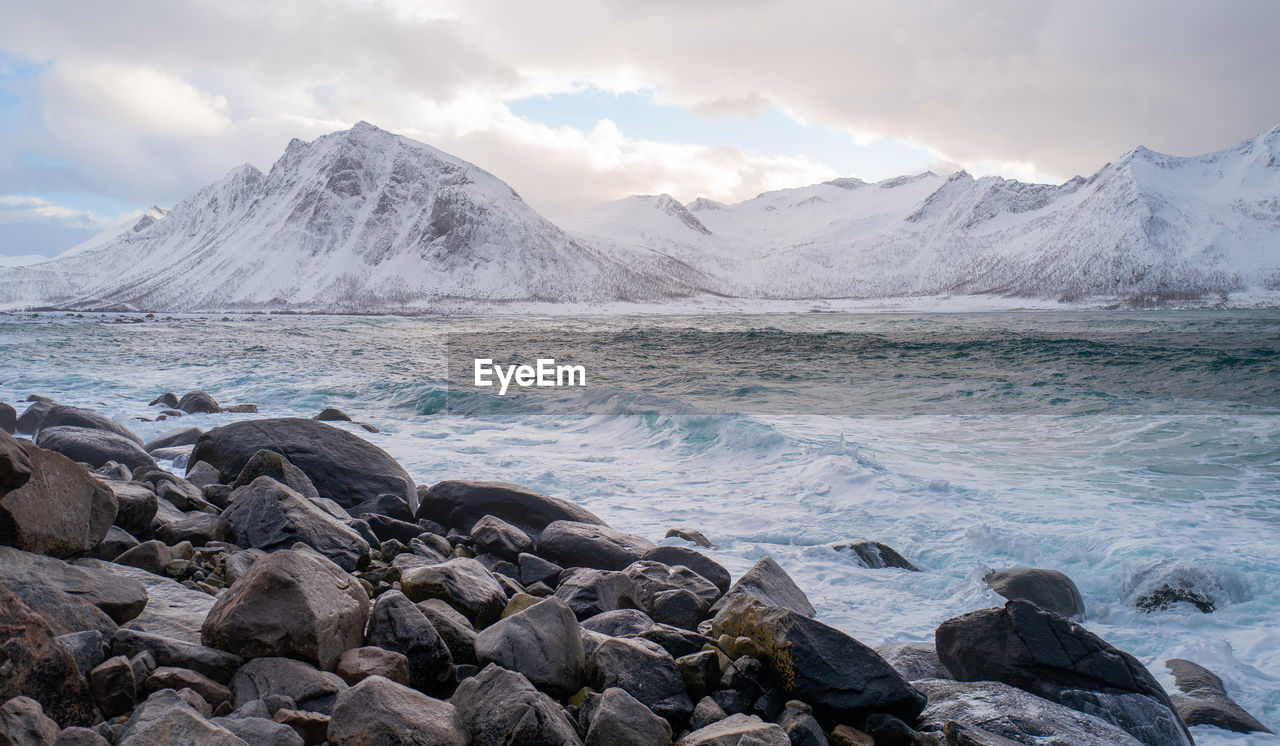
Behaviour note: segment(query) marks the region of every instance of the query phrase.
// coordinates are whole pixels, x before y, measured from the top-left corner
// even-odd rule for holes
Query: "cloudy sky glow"
[[[668,192],[685,201],[701,195],[732,202],[771,189],[850,175],[872,180],[934,168],[1053,182],[1090,172],[1137,144],[1180,155],[1218,150],[1280,123],[1280,56],[1273,50],[1280,4],[1266,0],[1216,2],[1108,1],[859,2],[813,0],[500,2],[496,0],[229,0],[89,2],[0,0],[0,254],[52,254],[153,203],[167,206],[246,160],[267,169],[292,137],[312,138],[363,119],[473,161],[511,183],[536,209],[553,216],[633,193]]]

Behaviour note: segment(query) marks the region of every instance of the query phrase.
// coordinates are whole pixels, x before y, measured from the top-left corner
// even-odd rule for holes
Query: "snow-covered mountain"
[[[851,178],[766,193],[734,205],[699,198],[685,205],[666,195],[628,197],[549,223],[494,175],[430,147],[362,123],[307,143],[295,139],[267,174],[245,164],[168,211],[153,209],[136,222],[33,266],[0,270],[0,307],[111,308],[168,311],[277,309],[346,312],[424,311],[528,302],[678,301],[701,295],[757,299],[817,299],[979,294],[1126,304],[1212,304],[1231,294],[1280,299],[1280,127],[1219,153],[1189,158],[1166,156],[1138,147],[1091,176],[1056,185],[928,173],[869,183]]]

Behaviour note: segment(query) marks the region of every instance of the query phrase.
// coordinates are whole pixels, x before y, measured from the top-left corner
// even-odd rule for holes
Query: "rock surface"
[[[791,741],[781,727],[775,724],[765,722],[755,715],[735,714],[687,734],[678,741],[676,746],[744,746],[791,746]]]
[[[782,568],[770,557],[766,556],[757,562],[752,568],[742,575],[712,607],[711,612],[715,613],[731,599],[739,595],[748,595],[756,598],[767,604],[786,608],[811,618],[816,613],[805,594]]]
[[[288,487],[306,498],[315,498],[320,496],[318,490],[302,470],[295,466],[279,453],[271,450],[262,450],[255,453],[242,468],[231,484],[233,490],[250,484],[261,476],[267,476]]]
[[[48,409],[39,422],[38,429],[41,433],[45,429],[64,426],[91,429],[115,434],[123,437],[140,446],[142,442],[140,438],[128,428],[93,410],[73,406],[54,404]]]
[[[121,732],[118,742],[119,746],[158,746],[163,743],[175,746],[250,746],[229,731],[210,722],[186,700],[173,690],[163,690],[153,694],[136,708]]]
[[[659,717],[624,690],[615,687],[604,690],[591,715],[584,739],[586,746],[668,746],[672,737],[672,728],[663,718]]]
[[[547,525],[537,541],[537,555],[566,567],[578,567],[619,571],[639,560],[644,553],[654,548],[653,544],[642,538],[622,533],[605,526],[589,523],[560,520]]]
[[[104,537],[115,519],[118,507],[114,494],[89,475],[85,469],[61,454],[24,442],[21,447],[30,463],[31,476],[21,487],[0,495],[0,543],[27,551],[61,557],[73,556],[87,553]],[[59,505],[59,510],[48,510],[51,505]]]
[[[471,738],[471,746],[506,746],[510,744],[536,744],[549,746],[582,744],[573,723],[561,707],[552,699],[539,691],[521,674],[490,664],[476,675],[461,682],[450,701],[456,708]]]
[[[669,566],[657,561],[642,560],[633,563],[624,570],[624,574],[630,579],[633,590],[633,597],[639,607],[657,622],[669,624],[686,629],[693,629],[706,617],[711,606],[721,595],[720,590],[709,580],[684,565]]]
[[[465,746],[479,741],[469,741],[468,734],[458,710],[450,703],[434,699],[382,677],[372,676],[339,695],[329,724],[328,739],[333,746],[382,746],[387,743],[402,746]]]
[[[368,623],[365,638],[366,644],[402,654],[406,659],[410,686],[426,693],[441,693],[453,679],[454,671],[452,656],[449,649],[430,621],[418,607],[400,591],[390,590],[380,595],[375,602]]]
[[[34,442],[40,447],[63,454],[73,461],[87,463],[96,468],[111,462],[123,464],[131,469],[155,467],[155,460],[134,440],[114,432],[89,428],[67,426],[49,427],[42,427]]]
[[[250,484],[240,487],[231,493],[230,502],[222,516],[230,525],[234,542],[239,546],[255,548],[270,552],[300,543],[306,544],[349,573],[365,562],[370,550],[369,544],[353,530],[327,513],[302,495],[268,476],[259,476]]]
[[[635,607],[634,592],[630,579],[623,572],[588,569],[574,569],[565,572],[554,595],[573,610],[578,619],[583,620],[604,612]]]
[[[149,453],[161,449],[179,446],[194,445],[203,433],[200,428],[192,426],[184,426],[170,429],[155,438],[145,443],[143,449]]]
[[[214,398],[205,391],[192,391],[181,397],[176,404],[176,408],[188,414],[207,413],[219,413],[222,409]]]
[[[336,673],[349,685],[354,685],[371,676],[381,676],[401,685],[409,686],[409,669],[407,657],[403,654],[375,646],[366,646],[345,651],[337,662]]]
[[[12,697],[0,706],[0,743],[9,746],[47,746],[54,743],[61,730],[57,723],[45,715],[39,702],[25,696]]]
[[[858,563],[869,569],[897,568],[917,572],[921,570],[891,547],[880,542],[865,540],[856,540],[833,545],[834,551],[854,557]]]
[[[1035,568],[1014,568],[988,573],[983,581],[994,591],[1009,600],[1023,600],[1034,604],[1044,609],[1076,621],[1084,621],[1085,609],[1082,597],[1074,582],[1066,575],[1058,571]]]
[[[540,689],[564,696],[569,695],[581,688],[585,669],[585,658],[579,626],[573,611],[561,601],[553,597],[539,602],[524,610],[500,620],[478,634],[475,640],[476,656],[481,667],[493,662],[506,669],[519,672]]]
[[[482,565],[473,559],[456,558],[443,563],[413,568],[403,573],[401,581],[405,595],[415,602],[436,598],[444,601],[464,616],[477,628],[483,628],[499,619],[507,600],[506,594],[498,583]]]
[[[39,703],[45,715],[64,727],[74,725],[91,726],[99,717],[90,689],[71,655],[56,642],[48,625],[0,583],[0,673],[0,703],[19,696],[29,697]]]
[[[20,488],[30,479],[33,467],[30,459],[23,448],[21,442],[11,436],[8,432],[0,431],[0,497],[10,491]]]
[[[732,582],[731,574],[722,566],[704,554],[690,548],[678,546],[658,546],[642,555],[642,560],[655,561],[670,566],[684,565],[712,583],[722,594],[728,591]]]
[[[534,543],[527,533],[515,526],[492,515],[487,515],[475,523],[470,530],[472,540],[479,551],[495,554],[509,561],[516,561],[520,554],[533,551]]]
[[[1183,659],[1169,659],[1165,665],[1174,676],[1176,685],[1180,692],[1171,698],[1178,713],[1187,725],[1208,725],[1227,730],[1244,733],[1256,732],[1273,733],[1269,729],[1250,714],[1230,697],[1221,678],[1207,669],[1191,661]]]
[[[626,691],[655,713],[677,728],[684,724],[692,713],[693,705],[688,696],[682,674],[674,659],[666,650],[651,641],[637,638],[608,638],[594,650],[588,661],[588,679],[592,687],[600,691],[615,686]]]
[[[0,582],[50,587],[71,595],[102,610],[117,624],[124,624],[141,614],[148,603],[148,593],[142,584],[111,572],[101,570],[94,560],[80,560],[80,565],[71,565],[50,557],[17,550],[10,547],[0,546]]]
[[[416,517],[429,519],[448,527],[470,532],[474,524],[486,515],[491,515],[519,528],[536,541],[547,526],[556,521],[564,520],[605,526],[604,522],[589,511],[568,501],[534,492],[518,485],[500,482],[447,480],[420,491],[421,505],[416,512]]]
[[[336,674],[318,669],[309,663],[289,658],[266,657],[250,660],[237,670],[230,683],[234,704],[238,708],[253,700],[270,700],[281,696],[293,703],[291,707],[328,714],[332,711],[336,697],[348,688],[346,683]]]

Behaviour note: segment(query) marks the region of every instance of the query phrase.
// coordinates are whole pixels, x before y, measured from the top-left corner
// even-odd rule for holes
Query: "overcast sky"
[[[561,2],[297,0],[115,1],[0,0],[0,254],[54,253],[151,204],[169,205],[246,160],[266,170],[294,136],[309,139],[363,119],[468,159],[508,181],[535,207],[550,217],[637,192],[737,201],[767,190],[850,175],[872,180],[934,168],[1054,182],[1093,171],[1137,144],[1184,156],[1217,150],[1280,124],[1280,59],[1275,46],[1280,4],[1269,0],[1223,2],[1007,0],[940,2],[582,0]]]

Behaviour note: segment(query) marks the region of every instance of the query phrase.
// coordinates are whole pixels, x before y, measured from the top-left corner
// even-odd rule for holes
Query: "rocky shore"
[[[986,582],[1009,602],[943,621],[932,640],[871,648],[818,620],[805,592],[768,556],[737,579],[700,549],[712,544],[699,530],[674,527],[661,544],[619,531],[575,503],[506,483],[453,480],[419,486],[392,457],[338,422],[351,419],[335,409],[311,418],[232,420],[207,432],[180,426],[145,444],[130,428],[97,412],[32,395],[22,411],[0,402],[0,745],[291,744],[540,744],[728,746],[1098,744],[1191,744],[1190,725],[1268,732],[1228,695],[1219,677],[1187,660],[1168,661],[1179,690],[1170,695],[1138,660],[1083,628],[1084,604],[1069,577],[1053,571],[1019,567],[991,574]],[[903,572],[921,571],[907,558],[875,540],[854,540],[835,547],[863,566]],[[206,392],[156,397],[156,420],[192,413],[253,412],[252,404],[225,408]],[[1150,604],[1196,600],[1166,583]]]

